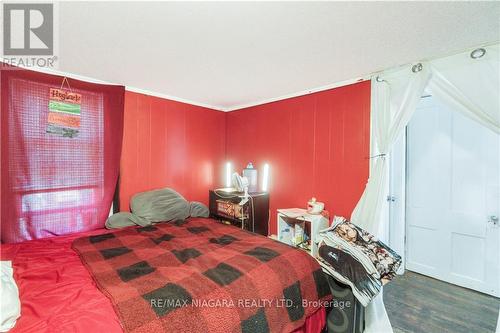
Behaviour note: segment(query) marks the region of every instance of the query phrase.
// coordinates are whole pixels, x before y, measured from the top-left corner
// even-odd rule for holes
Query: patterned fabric
[[[341,282],[349,285],[357,299],[365,306],[379,293],[383,285],[391,281],[401,265],[401,257],[371,234],[341,217],[335,217],[331,227],[320,232],[322,239],[319,245],[319,251],[318,260],[325,271]]]
[[[366,271],[363,265],[348,253],[339,248],[328,246],[323,240],[320,244],[319,253],[319,261],[324,270],[338,281],[351,287],[353,293],[363,306],[367,306],[372,299],[379,293],[382,286],[381,282]]]
[[[337,237],[347,242],[346,250],[356,252],[352,249],[362,252],[371,262],[376,270],[379,279],[381,280],[382,284],[385,284],[393,279],[401,264],[401,257],[394,251],[370,233],[352,223],[344,218],[335,218],[334,225],[328,230],[334,233]]]
[[[142,227],[124,229],[113,233],[80,238],[74,241],[73,246],[92,275],[101,291],[111,299],[125,332],[289,332],[303,325],[305,318],[315,312],[321,305],[318,300],[325,301],[331,298],[327,282],[317,261],[307,253],[262,236],[216,222],[209,219],[193,218],[187,220]]]

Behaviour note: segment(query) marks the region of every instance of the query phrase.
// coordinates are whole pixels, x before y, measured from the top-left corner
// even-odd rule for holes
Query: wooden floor
[[[447,332],[456,333],[462,332],[467,333],[495,332],[500,303],[500,299],[444,282],[412,272],[408,271],[402,276],[398,276],[384,288],[384,302],[395,333],[419,332],[432,333],[443,333]]]

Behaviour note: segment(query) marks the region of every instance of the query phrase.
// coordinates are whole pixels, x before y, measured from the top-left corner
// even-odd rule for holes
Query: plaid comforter
[[[304,252],[265,237],[207,219],[198,218],[144,227],[133,227],[111,233],[75,239],[73,246],[90,272],[101,291],[110,298],[126,332],[289,332],[303,325],[305,318],[315,312],[322,303],[317,301],[330,299],[329,289],[320,267],[313,257]]]

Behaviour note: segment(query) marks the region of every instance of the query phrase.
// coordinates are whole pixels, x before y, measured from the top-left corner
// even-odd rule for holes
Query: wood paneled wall
[[[349,217],[364,189],[368,176],[369,161],[370,111],[370,82],[368,81],[321,92],[248,108],[228,113],[226,120],[226,159],[234,163],[239,171],[251,160],[261,172],[264,163],[270,163],[270,198],[271,214],[270,233],[276,233],[276,209],[281,208],[300,207],[305,208],[307,201],[313,196],[326,204],[326,209],[332,213]]]
[[[178,191],[189,201],[198,201],[208,204],[208,190],[222,185],[223,169],[225,154],[225,113],[205,108],[132,92],[126,92],[125,100],[124,133],[119,187],[120,201],[120,211],[129,211],[129,200],[132,195],[143,191],[165,187],[170,187]]]
[[[124,135],[120,182],[120,211],[128,210],[130,197],[137,192],[169,186],[177,190],[188,199],[208,203],[208,189],[224,186],[224,165],[226,161],[232,162],[236,170],[241,171],[250,160],[262,172],[263,163],[270,163],[270,189],[271,211],[270,233],[276,233],[276,208],[305,207],[307,201],[313,196],[324,202],[329,213],[349,217],[363,191],[368,177],[370,124],[370,81],[351,85],[226,113],[182,103],[131,92],[126,93]]]

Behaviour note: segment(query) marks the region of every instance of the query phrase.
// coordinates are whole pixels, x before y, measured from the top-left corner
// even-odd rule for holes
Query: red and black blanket
[[[318,310],[322,302],[331,298],[328,285],[316,260],[305,252],[262,236],[251,233],[232,226],[227,226],[210,219],[194,218],[189,220],[157,224],[153,226],[128,228],[116,232],[76,239],[73,246],[90,272],[101,291],[110,298],[126,332],[289,332],[302,326],[306,317]]]

